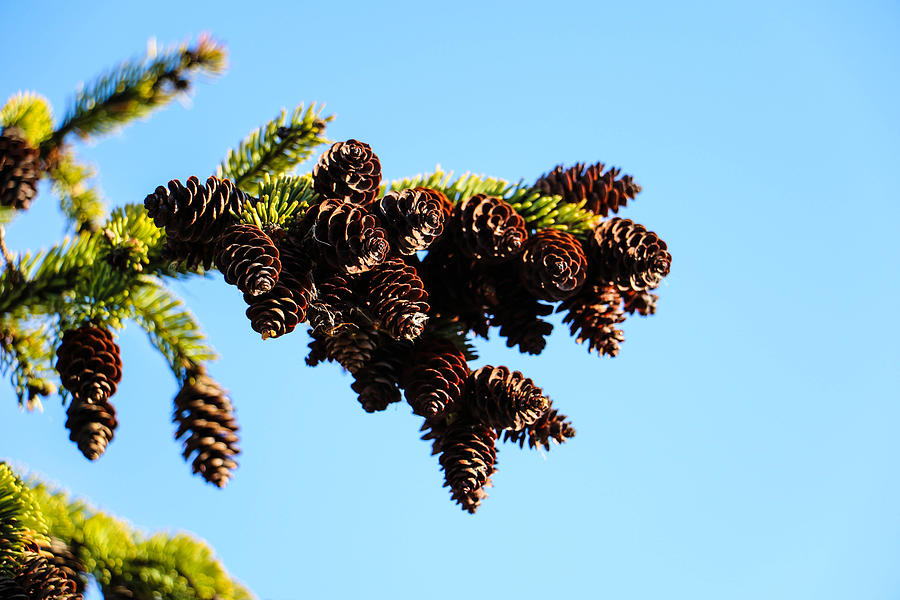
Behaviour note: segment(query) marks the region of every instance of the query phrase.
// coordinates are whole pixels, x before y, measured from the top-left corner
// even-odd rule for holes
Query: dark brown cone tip
[[[496,434],[493,429],[479,422],[462,419],[455,421],[441,430],[432,430],[435,448],[440,455],[439,460],[445,475],[445,486],[451,489],[451,497],[470,513],[474,512],[486,494],[478,492],[486,486],[496,469],[496,450],[495,446]]]
[[[235,419],[233,406],[225,391],[199,367],[189,372],[181,390],[174,400],[173,422],[177,424],[176,440],[183,440],[184,445],[183,456],[188,461],[193,455],[192,466],[193,472],[200,475],[208,482],[221,488],[225,487],[238,465],[234,458],[240,453],[238,432],[239,428]]]
[[[376,341],[376,346],[372,352],[371,358],[359,369],[354,374],[354,381],[351,385],[352,390],[357,393],[359,401],[365,411],[371,413],[385,410],[389,405],[402,401],[400,383],[401,373],[410,356],[412,343],[394,340],[382,335]]]
[[[315,288],[308,260],[296,249],[289,246],[282,246],[279,251],[282,266],[278,281],[270,291],[255,296],[245,293],[244,299],[248,306],[246,314],[254,331],[261,334],[263,340],[279,337],[292,332],[298,324],[305,320],[310,301],[315,295]]]
[[[420,345],[417,349],[412,362],[405,377],[405,396],[414,413],[432,419],[442,416],[454,409],[463,395],[469,370],[465,356],[450,341],[430,341]]]
[[[222,273],[226,282],[237,286],[243,293],[256,296],[271,290],[278,281],[281,269],[280,254],[272,240],[258,226],[246,224],[236,224],[227,228],[219,238],[215,260],[217,267]]]
[[[588,261],[580,242],[569,233],[545,228],[533,235],[521,257],[520,266],[521,279],[526,288],[539,300],[551,301],[559,301],[576,294],[587,278]]]
[[[543,416],[532,424],[521,430],[504,430],[504,441],[509,441],[518,444],[521,449],[527,440],[530,448],[544,449],[549,451],[551,446],[550,441],[560,444],[575,436],[576,432],[567,418],[552,407],[552,400]]]
[[[399,259],[391,259],[374,268],[370,273],[367,299],[371,311],[382,329],[394,338],[412,340],[418,337],[423,331],[428,319],[428,296],[423,283],[419,277],[415,268]]]
[[[345,142],[336,142],[320,158],[313,170],[313,186],[316,192],[326,199],[334,199],[362,205],[374,200],[380,190],[381,176],[381,164],[369,145],[350,138]]]
[[[530,378],[526,378],[520,371],[511,371],[505,366],[495,367],[488,365],[470,373],[466,385],[466,403],[470,413],[484,423],[498,430],[509,429],[518,430],[534,422],[545,413],[549,405],[549,400]]]
[[[620,344],[625,340],[624,333],[615,326],[625,320],[622,297],[616,286],[608,283],[594,283],[585,287],[583,291],[576,296],[563,302],[558,308],[558,312],[567,311],[562,322],[570,324],[570,333],[575,336],[578,343],[588,342],[588,352],[597,351],[599,355],[617,356]]]
[[[0,136],[0,205],[11,207],[20,210],[27,210],[37,192],[37,184],[41,174],[39,151],[28,143],[20,129],[15,127],[11,127],[3,130]]]
[[[604,172],[605,165],[599,162],[588,166],[580,162],[566,170],[561,164],[537,180],[534,187],[543,195],[560,195],[567,203],[577,203],[585,200],[585,209],[605,217],[611,212],[616,213],[641,191],[641,186],[635,183],[630,175],[623,175],[620,179],[621,170],[613,167]]]
[[[612,282],[622,291],[642,292],[658,287],[665,276],[669,274],[672,258],[664,241],[644,227],[629,220],[616,217],[601,223],[595,228],[589,242],[593,265],[599,279]]]
[[[495,263],[510,259],[520,253],[524,248],[528,235],[524,218],[515,211],[510,204],[499,198],[478,194],[460,203],[454,210],[454,221],[460,248],[469,256],[480,262]]]

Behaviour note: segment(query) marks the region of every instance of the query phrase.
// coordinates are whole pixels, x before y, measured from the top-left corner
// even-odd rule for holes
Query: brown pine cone
[[[17,571],[14,575],[15,581],[22,589],[29,600],[81,600],[82,596],[76,592],[75,583],[67,578],[65,574],[50,563],[48,559],[35,552],[27,551]]]
[[[622,297],[614,285],[603,283],[594,283],[587,286],[577,295],[565,301],[558,307],[557,312],[568,311],[562,322],[570,324],[570,333],[575,336],[578,343],[588,342],[588,352],[596,350],[599,355],[608,355],[613,357],[618,354],[620,343],[624,341],[624,332],[614,327],[625,320],[622,304]]]
[[[39,151],[28,143],[21,129],[14,127],[4,128],[0,137],[0,205],[11,207],[21,210],[27,210],[37,192],[37,184],[41,173],[39,161]]]
[[[496,470],[496,450],[495,446],[496,434],[493,429],[481,423],[463,418],[452,422],[441,431],[434,443],[435,448],[440,454],[439,460],[445,475],[445,487],[449,487],[453,498],[468,512],[474,513],[481,501],[486,495],[477,493],[490,482],[490,478]]]
[[[163,258],[177,265],[182,265],[188,270],[194,271],[202,267],[203,271],[209,271],[213,265],[215,253],[215,246],[212,244],[191,242],[187,242],[167,237],[162,249],[162,254]]]
[[[487,307],[496,303],[496,293],[489,278],[484,277],[472,259],[461,254],[456,245],[445,237],[430,249],[418,269],[420,275],[429,293],[429,315],[433,318],[445,318],[460,322],[463,329],[471,330],[477,335],[487,338],[489,327],[489,322],[486,314]]]
[[[399,259],[391,259],[374,268],[369,275],[367,302],[372,314],[377,320],[381,328],[394,338],[413,340],[421,334],[428,319],[428,294],[415,268]]]
[[[308,331],[313,340],[309,345],[310,351],[306,361],[309,366],[314,366],[325,360],[337,362],[342,368],[354,375],[362,369],[372,359],[372,355],[377,345],[378,333],[368,324],[359,317],[352,322],[342,327],[333,335],[323,335],[312,330]]]
[[[436,340],[428,340],[417,348],[410,367],[404,377],[405,396],[414,413],[430,419],[440,417],[453,410],[462,396],[469,369],[465,356],[450,341]]]
[[[411,352],[411,343],[404,341],[395,340],[383,335],[377,338],[377,345],[374,349],[371,357],[362,368],[354,372],[354,381],[350,386],[358,395],[358,399],[365,411],[370,413],[385,410],[390,404],[402,401],[400,386],[400,374],[408,359]]]
[[[530,378],[526,378],[520,371],[511,371],[506,367],[485,366],[470,374],[466,383],[466,403],[471,414],[487,425],[499,430],[511,428],[517,430],[536,421],[547,409],[549,400]]]
[[[236,224],[227,228],[218,239],[215,260],[217,268],[222,272],[227,283],[237,286],[243,293],[256,296],[272,289],[277,282],[281,268],[278,249],[269,237],[258,226],[246,224]]]
[[[355,274],[365,272],[384,261],[390,250],[387,233],[378,223],[376,217],[356,205],[336,199],[326,199],[310,208],[305,217],[306,225],[328,264],[349,274]]]
[[[625,175],[618,179],[621,170],[613,167],[603,172],[605,165],[600,162],[587,166],[582,162],[564,170],[561,164],[537,180],[534,188],[544,195],[560,195],[566,202],[575,203],[586,200],[585,209],[606,217],[610,211],[617,213],[620,207],[624,207],[629,199],[633,199],[641,190],[641,186],[635,183],[630,175]]]
[[[552,400],[548,406],[548,410],[537,421],[521,430],[505,430],[504,435],[504,442],[509,441],[516,443],[522,448],[527,438],[530,449],[541,448],[550,451],[550,440],[554,440],[558,444],[562,444],[568,439],[575,436],[576,432],[565,415],[559,414],[557,410],[552,407]]]
[[[29,600],[25,593],[23,588],[13,579],[0,574],[0,598],[7,600]]]
[[[40,551],[48,560],[51,564],[62,572],[68,579],[74,583],[76,592],[80,594],[84,592],[86,584],[85,580],[82,574],[86,572],[84,564],[78,557],[72,547],[59,538],[51,535],[47,542],[43,542],[39,545]],[[0,598],[4,597],[0,592]]]
[[[74,396],[67,411],[67,419],[65,426],[70,432],[69,439],[77,444],[79,449],[86,458],[93,461],[99,458],[104,452],[113,438],[117,423],[115,407],[108,400],[82,400]]]
[[[528,235],[524,219],[505,201],[499,198],[478,194],[460,203],[454,209],[454,223],[460,247],[465,253],[479,262],[490,263],[501,262],[519,254],[524,248]]]
[[[149,215],[159,228],[165,228],[168,237],[188,242],[197,242],[207,244],[213,244],[222,231],[234,221],[231,211],[238,212],[250,196],[241,191],[228,179],[220,180],[215,177],[209,177],[204,186],[196,176],[191,176],[184,185],[177,179],[168,182],[168,188],[160,186],[151,194],[146,197],[144,203]]]
[[[579,241],[569,233],[550,229],[545,229],[534,234],[529,240],[520,262],[520,277],[524,285],[537,299],[549,301],[562,300],[577,293],[586,280],[588,264],[586,255]]]
[[[658,287],[662,278],[669,274],[672,258],[664,241],[641,225],[634,223],[630,220],[615,217],[601,223],[596,227],[590,240],[590,249],[594,265],[599,279],[614,282],[621,291],[631,290],[640,292]]]
[[[306,320],[306,312],[311,298],[315,292],[310,272],[299,276],[283,268],[277,284],[268,292],[255,296],[245,294],[244,299],[248,306],[246,314],[254,331],[261,334],[262,339],[275,338],[292,332],[298,324]]]
[[[507,347],[518,346],[520,352],[535,355],[541,354],[546,345],[546,338],[552,331],[553,325],[541,318],[550,315],[553,311],[553,307],[538,301],[532,294],[527,291],[515,273],[501,267],[492,271],[493,282],[497,301],[488,308],[490,315],[490,325],[499,327],[499,336],[506,338]]]
[[[92,325],[85,325],[76,329],[67,330],[57,351],[57,360],[56,367],[64,387],[72,393],[75,398],[85,402],[104,402],[115,393],[122,374],[120,351],[109,330]]]
[[[375,199],[379,191],[381,180],[381,164],[369,145],[350,138],[345,142],[336,142],[320,158],[313,171],[313,185],[316,192],[326,199],[335,199],[360,204],[364,204]]]
[[[446,221],[452,212],[452,205],[443,193],[429,188],[418,187],[413,189],[406,189],[400,192],[392,191],[387,192],[384,197],[374,201],[366,207],[373,213],[377,215],[391,236],[392,247],[402,255],[412,255],[431,246],[443,233]]]
[[[310,303],[308,312],[309,322],[317,332],[327,335],[335,334],[341,327],[353,322],[353,313],[359,309],[358,304],[362,296],[360,277],[333,271],[329,268],[319,268],[314,271],[313,276],[317,293]]]
[[[173,422],[177,424],[175,439],[184,441],[183,457],[186,461],[193,455],[192,465],[193,473],[198,473],[208,482],[222,488],[227,484],[237,466],[234,457],[240,453],[238,446],[239,438],[238,434],[239,428],[235,419],[233,406],[225,391],[198,365],[188,371],[183,386],[174,400]]]
[[[658,299],[659,295],[646,292],[636,292],[632,290],[628,290],[621,293],[624,302],[623,309],[626,313],[633,314],[636,312],[643,316],[648,316],[656,313]]]

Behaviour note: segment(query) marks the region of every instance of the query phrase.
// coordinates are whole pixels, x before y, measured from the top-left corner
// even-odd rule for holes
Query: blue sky
[[[501,446],[495,487],[475,518],[451,504],[435,459],[418,436],[419,422],[404,404],[371,416],[361,410],[337,366],[305,367],[305,332],[263,342],[249,328],[240,294],[217,278],[176,285],[222,355],[211,371],[231,392],[243,430],[241,469],[225,492],[203,484],[182,461],[169,418],[176,384],[136,325],[120,334],[125,374],[115,399],[121,428],[105,457],[90,465],[67,438],[62,407],[48,399],[43,414],[19,414],[12,391],[0,392],[0,456],[29,467],[141,527],[190,530],[212,543],[230,570],[263,598],[547,597],[639,599],[892,599],[900,596],[900,455],[898,383],[897,191],[900,187],[900,10],[893,2],[617,3],[271,3],[249,10],[246,3],[160,2],[152,3],[6,3],[0,10],[0,97],[27,88],[46,94],[60,116],[75,85],[144,48],[150,36],[167,45],[207,30],[230,46],[230,73],[198,87],[188,106],[173,106],[79,152],[101,169],[101,184],[112,205],[138,201],[168,179],[209,175],[228,149],[253,128],[301,101],[324,101],[337,118],[327,132],[332,140],[356,138],[372,144],[389,180],[442,167],[530,181],[559,163],[603,160],[633,174],[645,190],[622,214],[661,234],[675,258],[655,317],[626,321],[623,351],[614,359],[591,356],[557,324],[547,351],[537,358],[517,354],[495,340],[480,344],[481,364],[506,364],[531,376],[575,422],[579,436],[545,455]],[[50,244],[62,234],[54,200],[44,188],[31,213],[13,225],[8,238],[13,250]]]

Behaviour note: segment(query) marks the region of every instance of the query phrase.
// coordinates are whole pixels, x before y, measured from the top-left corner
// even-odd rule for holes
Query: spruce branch
[[[280,115],[249,134],[235,149],[229,150],[227,156],[217,168],[216,175],[220,178],[228,178],[241,190],[256,195],[265,175],[276,177],[286,173],[310,157],[316,147],[329,141],[322,136],[328,121],[334,119],[333,114],[320,119],[321,107],[317,109],[314,103],[307,107],[301,103],[293,112],[288,121],[286,112],[282,110]]]
[[[30,540],[46,541],[47,525],[40,511],[37,498],[12,469],[5,462],[0,462],[0,574],[14,570]]]
[[[76,94],[73,106],[61,124],[52,135],[42,146],[44,153],[61,145],[67,135],[73,132],[84,138],[109,132],[133,120],[144,116],[190,90],[194,78],[202,74],[217,75],[225,70],[227,53],[223,46],[204,35],[193,45],[184,44],[173,50],[158,55],[152,46],[144,58],[123,63],[102,76]]]
[[[302,217],[310,206],[318,201],[319,197],[312,187],[312,177],[308,174],[300,176],[284,176],[272,177],[266,173],[259,185],[259,198],[245,203],[240,214],[235,216],[243,223],[252,224],[266,231],[276,227],[286,228]]]
[[[16,393],[20,407],[30,410],[42,408],[40,399],[56,392],[56,386],[50,381],[56,377],[51,360],[53,351],[48,342],[50,336],[46,326],[26,327],[9,319],[1,319],[0,324],[0,371],[9,376]]]
[[[184,378],[187,368],[193,364],[200,364],[217,358],[215,351],[207,344],[206,339],[193,315],[185,309],[182,301],[174,296],[160,284],[154,282],[148,277],[145,283],[130,293],[131,316],[148,334],[153,345],[163,354],[176,378],[180,381]]]
[[[49,172],[50,177],[53,183],[53,190],[59,198],[61,210],[71,224],[79,231],[96,231],[101,221],[105,218],[106,208],[98,188],[89,182],[96,174],[96,169],[78,162],[71,151],[66,150],[61,153]]]
[[[0,111],[0,129],[8,127],[18,127],[23,133],[25,138],[32,146],[36,147],[53,133],[52,111],[48,101],[42,96],[32,92],[20,92],[10,97],[7,102]]]

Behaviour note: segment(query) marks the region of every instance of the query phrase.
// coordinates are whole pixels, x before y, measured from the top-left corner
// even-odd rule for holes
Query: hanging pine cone
[[[519,346],[520,352],[535,355],[540,354],[546,346],[546,338],[552,332],[553,326],[541,318],[553,313],[553,307],[540,302],[524,288],[518,276],[503,266],[491,270],[490,275],[495,293],[495,302],[487,309],[491,316],[490,325],[499,327],[499,336],[506,338],[507,347]]]
[[[314,330],[325,335],[331,335],[335,333],[342,327],[352,322],[354,311],[359,310],[358,303],[362,297],[360,277],[337,272],[327,269],[316,269],[313,274],[316,290],[315,298],[311,300],[308,312],[309,321]]]
[[[552,408],[552,401],[549,402],[547,411],[535,422],[521,430],[504,430],[504,441],[516,442],[521,449],[527,439],[530,448],[541,448],[550,451],[550,439],[561,445],[568,439],[575,436],[576,432],[565,415],[559,414],[557,409]]]
[[[313,185],[316,192],[326,199],[333,199],[360,204],[374,200],[379,191],[381,180],[381,164],[369,145],[350,138],[345,142],[336,142],[320,158],[313,171]]]
[[[82,574],[86,572],[86,568],[71,547],[62,540],[56,537],[51,535],[47,542],[43,542],[39,544],[40,551],[54,567],[58,569],[74,584],[76,593],[81,594],[84,592],[86,583]],[[0,592],[0,598],[4,597]]]
[[[309,345],[310,351],[306,361],[309,366],[314,366],[324,360],[337,362],[343,368],[350,373],[355,375],[372,359],[372,355],[377,345],[378,332],[360,318],[351,323],[343,326],[333,335],[323,335],[310,330],[309,332],[313,340]]]
[[[122,375],[120,351],[111,334],[107,329],[91,325],[86,325],[75,329],[67,330],[57,351],[57,359],[56,368],[60,375],[63,386],[72,393],[75,398],[84,401],[103,401],[114,395]]]
[[[185,242],[180,240],[167,237],[162,249],[162,255],[164,259],[192,271],[201,268],[205,271],[209,271],[213,265],[215,252],[215,247],[213,244],[189,242]]]
[[[450,488],[453,499],[469,512],[473,514],[486,494],[478,493],[490,480],[491,475],[496,471],[496,450],[495,446],[496,434],[493,429],[481,423],[464,419],[459,419],[446,426],[435,441],[435,447],[440,453],[439,461],[445,474],[445,486]]]
[[[74,396],[67,411],[67,419],[65,426],[70,432],[69,439],[77,444],[79,449],[86,458],[93,461],[99,458],[104,452],[113,438],[117,423],[115,407],[108,400],[82,400]]]
[[[166,229],[167,237],[189,242],[198,242],[212,245],[224,228],[234,221],[229,211],[239,212],[243,205],[250,197],[239,189],[228,179],[221,180],[215,177],[209,177],[204,186],[196,176],[191,176],[184,185],[177,179],[169,181],[168,188],[160,186],[144,199],[144,205],[157,227]]]
[[[310,229],[312,237],[316,242],[326,261],[333,267],[349,274],[353,274],[365,272],[384,261],[390,249],[386,231],[378,225],[377,218],[354,204],[332,199],[326,199],[310,208],[305,217],[307,225]]]
[[[487,338],[489,327],[488,319],[485,313],[487,306],[496,303],[494,291],[489,280],[484,277],[472,259],[461,254],[457,247],[445,238],[430,249],[422,262],[418,271],[429,293],[430,316],[434,319],[442,318],[458,321],[464,330],[471,330],[477,335]]]
[[[539,300],[554,301],[562,300],[575,294],[583,285],[587,275],[587,258],[579,241],[569,233],[550,229],[546,229],[538,232],[530,238],[520,260],[520,277],[526,288]]]
[[[386,336],[380,336],[370,358],[363,367],[354,373],[354,381],[350,386],[358,395],[358,399],[365,411],[370,413],[384,410],[391,404],[401,401],[400,380],[400,374],[409,357],[411,346],[410,342],[394,340]]]
[[[315,292],[310,272],[298,277],[283,268],[278,283],[268,292],[255,296],[245,294],[244,299],[248,306],[246,314],[254,331],[261,334],[262,339],[275,338],[292,332],[297,325],[305,320],[310,299]]]
[[[27,210],[37,192],[37,184],[40,177],[39,151],[28,143],[21,129],[14,127],[4,128],[0,137],[0,205],[11,207],[20,210]]]
[[[470,374],[466,383],[466,403],[471,414],[486,424],[499,430],[510,428],[520,429],[536,420],[546,411],[549,400],[530,378],[526,378],[520,371],[511,371],[505,366],[495,367],[487,365]]]
[[[593,261],[599,278],[616,284],[620,290],[644,291],[658,287],[662,279],[670,272],[671,256],[664,241],[644,227],[629,220],[616,217],[599,224],[594,230],[590,243]]]
[[[243,293],[256,296],[272,289],[278,280],[281,267],[278,250],[270,238],[258,226],[246,224],[236,224],[229,227],[223,232],[218,241],[215,260],[217,268],[222,272],[227,283],[237,286]]]
[[[440,417],[453,410],[462,396],[469,370],[465,356],[450,341],[430,341],[423,344],[417,349],[408,372],[404,378],[405,396],[414,413],[430,419]]]
[[[584,208],[594,213],[606,217],[611,210],[615,214],[641,191],[641,186],[635,183],[630,175],[625,175],[618,179],[621,169],[611,168],[604,173],[604,164],[600,162],[587,166],[583,162],[564,170],[561,164],[537,180],[534,188],[543,195],[560,195],[567,203],[576,203],[586,200]]]
[[[488,263],[502,262],[520,253],[524,248],[528,235],[524,219],[505,201],[499,198],[478,194],[462,202],[455,207],[454,222],[459,239],[459,244],[463,251],[477,261]]]
[[[21,563],[19,569],[15,574],[15,581],[23,590],[28,600],[82,600],[81,595],[76,592],[74,582],[68,579],[63,572],[52,565],[45,557],[33,552],[25,552],[26,557]]]
[[[562,322],[570,324],[570,333],[575,336],[578,343],[588,342],[589,353],[596,350],[599,355],[617,356],[619,350],[619,346],[624,340],[624,333],[615,326],[625,320],[622,304],[622,296],[613,284],[594,283],[585,287],[581,293],[563,302],[556,311],[568,311]]]
[[[29,600],[25,593],[23,588],[13,579],[0,574],[0,598],[7,600]]]
[[[383,197],[373,202],[367,207],[372,213],[377,215],[391,236],[392,247],[402,255],[411,255],[430,247],[443,233],[446,221],[452,212],[452,205],[443,193],[429,188],[419,187],[398,192],[389,190]]]
[[[428,319],[428,294],[415,268],[399,259],[391,259],[372,269],[370,274],[367,298],[371,311],[378,321],[381,328],[394,338],[413,340],[421,334]]]
[[[624,302],[623,309],[626,313],[633,314],[636,312],[643,316],[648,316],[656,313],[658,299],[658,295],[647,292],[636,292],[632,290],[628,290],[621,293]]]
[[[184,441],[183,457],[186,461],[193,455],[192,465],[193,473],[198,473],[208,482],[221,488],[225,487],[237,466],[234,457],[240,453],[238,446],[238,427],[234,414],[234,408],[226,392],[198,365],[189,370],[182,388],[174,400],[173,422],[178,426],[174,439]]]

